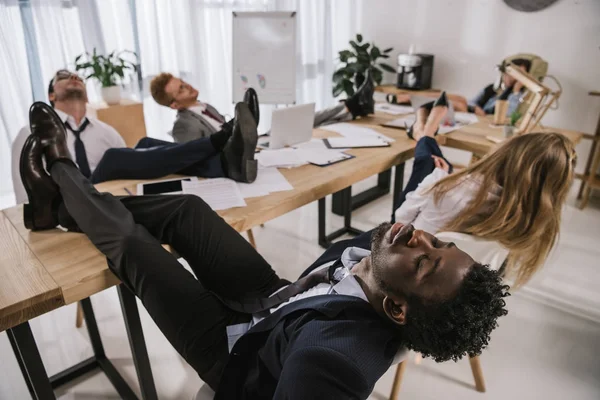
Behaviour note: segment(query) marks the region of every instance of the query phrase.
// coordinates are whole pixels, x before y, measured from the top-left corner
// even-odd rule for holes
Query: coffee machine
[[[397,79],[397,88],[413,90],[421,90],[430,89],[431,87],[433,68],[434,56],[430,54],[424,54],[418,53],[416,54],[410,53],[408,54],[401,54],[398,56]]]

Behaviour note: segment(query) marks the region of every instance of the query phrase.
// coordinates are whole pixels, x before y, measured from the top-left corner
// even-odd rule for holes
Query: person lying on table
[[[495,110],[496,101],[501,100],[508,100],[507,117],[517,110],[525,94],[525,88],[522,83],[518,82],[510,75],[503,73],[500,87],[498,88],[492,83],[483,88],[474,98],[469,101],[464,97],[460,95],[448,94],[447,98],[453,106],[455,111],[475,113],[476,115],[483,116],[490,114],[494,114]],[[388,102],[397,103],[410,103],[410,94],[406,94],[396,95],[388,94],[387,98]],[[529,72],[531,66],[531,62],[525,59],[518,58],[511,61],[511,63],[524,72]],[[422,96],[438,97],[438,93],[418,93]]]
[[[253,247],[198,197],[186,195],[172,196],[132,196],[120,198],[97,192],[71,159],[60,118],[42,104],[33,106],[31,116],[32,134],[23,149],[21,174],[30,199],[24,213],[26,226],[47,229],[60,225],[69,229],[83,232],[107,258],[109,267],[140,299],[159,328],[174,347],[208,385],[216,391],[215,399],[366,399],[401,349],[414,349],[439,362],[479,354],[487,345],[498,318],[506,314],[504,298],[508,290],[497,273],[478,263],[456,247],[410,225],[384,223],[370,233],[353,240],[337,243],[310,266],[295,284],[280,278]],[[197,277],[192,276],[160,243],[169,243],[189,264]]]
[[[435,139],[439,124],[449,109],[443,94],[437,101],[425,105],[416,111],[416,123],[407,130],[407,134],[417,142],[412,173],[399,201],[396,205],[395,220],[435,234],[441,231],[461,232],[499,243],[507,252],[507,274],[515,278],[515,286],[525,284],[543,265],[559,234],[562,209],[574,176],[576,155],[573,143],[564,136],[557,133],[532,133],[513,137],[479,162],[458,173],[452,174],[452,166],[444,157]]]
[[[48,91],[49,99],[67,132],[67,144],[82,173],[94,183],[120,179],[155,179],[171,174],[179,174],[209,178],[216,177],[226,177],[243,182],[253,182],[256,177],[256,162],[253,157],[258,138],[255,120],[246,104],[240,103],[236,106],[236,118],[226,123],[211,135],[185,144],[178,144],[151,138],[142,138],[134,149],[127,148],[121,136],[111,126],[93,118],[86,117],[87,92],[84,82],[77,74],[64,70],[59,70],[50,82]],[[19,176],[19,158],[14,156],[12,163],[13,184],[18,204],[26,201],[26,194]],[[18,154],[30,133],[29,127],[23,127],[13,143],[13,154]]]
[[[182,143],[207,136],[219,130],[226,119],[212,106],[197,99],[200,92],[188,83],[168,73],[161,73],[151,80],[150,89],[153,98],[160,105],[177,110],[177,116],[171,133],[176,143]],[[317,112],[314,119],[314,127],[352,120],[359,117],[374,113],[374,103],[373,96],[375,87],[370,72],[367,72],[365,81],[355,94],[336,106]],[[244,101],[257,106],[251,108],[253,113],[257,118],[256,122],[259,123],[259,114],[257,94],[251,87],[245,94]]]

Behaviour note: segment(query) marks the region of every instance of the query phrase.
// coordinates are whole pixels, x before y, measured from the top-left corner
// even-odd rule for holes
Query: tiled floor
[[[436,364],[426,359],[421,365],[410,364],[406,372],[400,399],[557,399],[596,400],[600,398],[600,252],[600,201],[596,197],[584,212],[573,207],[573,198],[565,211],[561,238],[558,247],[545,268],[531,285],[508,299],[509,315],[500,321],[500,327],[493,333],[491,345],[481,357],[488,393],[483,394],[475,392],[468,362]],[[317,245],[317,204],[313,203],[254,230],[259,250],[281,275],[293,279],[323,251]],[[75,307],[68,306],[33,320],[31,324],[48,372],[54,373],[92,355],[85,328],[77,330],[74,325]],[[161,399],[191,399],[202,383],[192,370],[174,351],[140,305],[142,319],[157,388]],[[116,292],[113,288],[91,298],[108,355],[130,383],[135,386],[136,378]],[[0,336],[0,400],[29,399],[28,394],[6,336],[4,332]],[[117,394],[103,375],[97,372],[57,392],[60,399],[81,400],[118,399]],[[392,199],[388,196],[353,213],[353,224],[366,230],[389,217]],[[390,369],[377,385],[370,399],[385,400],[389,394],[394,372]],[[342,226],[341,218],[328,216],[329,230]]]

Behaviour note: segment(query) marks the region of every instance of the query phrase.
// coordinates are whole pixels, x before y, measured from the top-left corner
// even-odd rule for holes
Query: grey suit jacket
[[[196,113],[187,109],[181,109],[183,110],[178,110],[175,122],[171,133],[176,143],[185,143],[197,139],[210,136],[217,131],[204,116]],[[215,108],[208,104],[207,105],[207,111],[213,114],[221,117],[224,122],[225,119]]]

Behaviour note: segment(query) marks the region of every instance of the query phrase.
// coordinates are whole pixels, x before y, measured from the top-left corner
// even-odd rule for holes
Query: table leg
[[[378,180],[377,185],[358,194],[351,196],[350,206],[352,211],[361,207],[376,199],[388,194],[390,190],[391,174],[391,169],[390,169],[378,174]],[[343,190],[339,192],[334,193],[332,197],[332,212],[337,215],[344,216],[345,214],[345,202]]]
[[[326,234],[326,199],[325,197],[318,200],[318,242],[321,247],[327,248],[332,245],[332,241],[346,234],[355,235],[359,235],[364,232],[351,226],[351,215],[352,211],[351,206],[351,186],[339,192],[341,195],[341,205],[344,212],[344,227],[330,234]]]
[[[143,399],[148,400],[158,399],[148,354],[145,342],[135,296],[129,289],[120,283],[117,288],[127,331],[133,358]]]
[[[404,169],[405,163],[403,163],[396,165],[395,170],[392,207],[392,221],[395,222],[395,212],[396,208],[400,206],[399,201],[400,203],[400,197],[402,193],[403,189],[404,173]]]
[[[32,398],[36,400],[56,399],[53,389],[44,366],[28,321],[7,330],[8,337]]]

